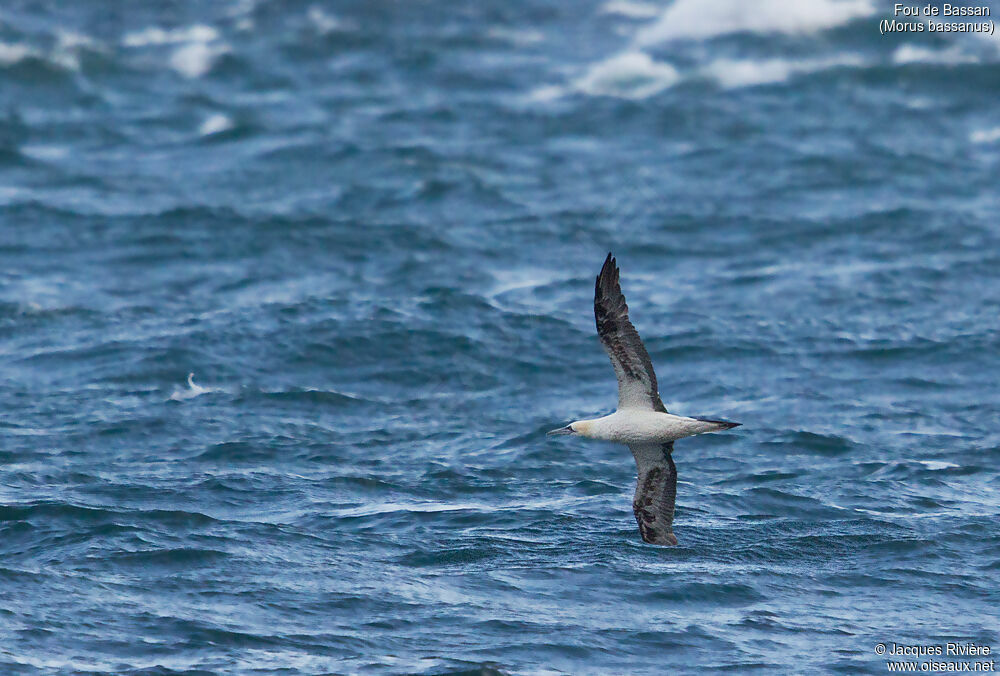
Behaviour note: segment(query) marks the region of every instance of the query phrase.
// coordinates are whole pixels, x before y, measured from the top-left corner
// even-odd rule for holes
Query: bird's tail
[[[706,423],[710,423],[716,426],[718,426],[709,431],[720,431],[734,428],[741,425],[741,423],[721,420],[714,420],[700,417],[695,419]]]

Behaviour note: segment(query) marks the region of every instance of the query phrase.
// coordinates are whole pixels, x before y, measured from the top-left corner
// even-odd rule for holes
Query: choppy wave
[[[762,2],[746,3],[739,0],[676,0],[665,9],[655,22],[639,31],[636,36],[637,43],[644,46],[671,40],[685,39],[700,40],[733,33],[760,33],[809,34],[844,25],[854,20],[873,16],[877,10],[872,0],[811,0],[804,2],[793,0],[766,0]]]
[[[788,59],[740,60],[718,59],[706,65],[702,73],[718,82],[722,87],[741,87],[784,82],[796,75],[809,74],[837,68],[864,66],[864,59],[858,55],[846,54],[829,58],[793,60]]]
[[[970,135],[970,141],[979,144],[991,144],[1000,140],[1000,127],[993,127],[993,128],[974,130]]]
[[[123,46],[131,48],[141,48],[153,46],[175,45],[168,58],[168,63],[175,71],[189,78],[198,78],[210,71],[218,57],[230,51],[231,47],[221,39],[218,31],[211,26],[203,24],[195,24],[184,28],[168,29],[157,27],[151,27],[138,31],[125,34],[122,40]]]
[[[726,89],[787,83],[792,77],[822,74],[835,69],[865,70],[918,63],[947,65],[996,63],[998,54],[989,36],[960,39],[948,35],[944,46],[920,44],[889,39],[872,40],[870,45],[862,48],[856,42],[850,50],[829,51],[830,42],[817,42],[812,54],[798,43],[795,56],[776,56],[755,39],[772,36],[795,41],[851,26],[862,29],[878,18],[878,8],[868,0],[816,0],[809,2],[789,2],[785,0],[750,4],[724,0],[708,2],[679,0],[660,10],[652,6],[632,3],[606,3],[600,11],[645,23],[634,29],[617,52],[582,67],[582,72],[565,85],[549,84],[534,88],[530,98],[537,102],[549,102],[575,93],[643,100],[682,83],[710,81]],[[685,48],[683,44],[729,37],[737,49],[725,49],[726,56],[714,56],[715,50]]]
[[[669,64],[655,61],[643,52],[631,52],[618,55],[595,65],[573,83],[574,90],[593,95],[618,96],[629,98],[646,98],[676,84],[681,79],[676,69]]]
[[[232,118],[222,113],[213,113],[204,119],[200,125],[198,131],[203,136],[210,136],[223,133],[231,130],[236,126]]]
[[[659,15],[661,11],[660,6],[652,3],[635,2],[630,0],[610,0],[601,6],[601,11],[608,14],[616,14],[634,19],[646,19],[655,17]]]
[[[848,54],[812,59],[717,59],[683,73],[667,62],[656,61],[644,52],[635,51],[617,55],[593,64],[567,88],[548,86],[537,89],[531,94],[535,100],[548,101],[576,92],[596,96],[607,96],[631,99],[644,99],[655,95],[684,81],[707,79],[724,88],[734,88],[783,83],[795,76],[819,73],[833,69],[862,67],[867,64],[861,55]]]
[[[187,27],[167,30],[159,27],[151,27],[138,31],[126,33],[123,37],[122,44],[128,47],[142,47],[152,45],[174,44],[199,42],[204,43],[215,41],[219,38],[219,33],[215,28],[202,24],[196,24]]]
[[[208,387],[202,386],[194,382],[194,373],[189,373],[187,377],[187,387],[175,387],[169,399],[175,401],[181,401],[199,396],[204,394],[224,391],[219,388]]]
[[[605,2],[576,5],[488,0],[433,12],[427,4],[234,2],[215,6],[181,0],[169,9],[136,6],[114,15],[95,4],[0,6],[0,363],[0,673],[640,673],[829,671],[884,672],[871,647],[881,640],[1000,642],[983,618],[994,615],[1000,555],[996,412],[1000,237],[996,222],[996,41],[973,36],[879,36],[875,25],[886,7],[862,2]],[[608,249],[617,254],[632,316],[657,367],[662,398],[672,412],[740,420],[740,429],[678,442],[677,548],[651,548],[638,540],[631,507],[635,468],[626,448],[544,436],[547,429],[615,407],[614,377],[593,330],[593,279]]]

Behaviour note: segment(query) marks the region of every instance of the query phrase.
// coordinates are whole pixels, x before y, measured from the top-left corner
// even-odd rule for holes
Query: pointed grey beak
[[[572,429],[570,425],[568,425],[565,427],[549,431],[547,434],[548,436],[559,435],[572,435],[576,434]]]

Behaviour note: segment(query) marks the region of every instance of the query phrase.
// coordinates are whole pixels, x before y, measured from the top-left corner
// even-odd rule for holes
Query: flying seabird
[[[550,431],[549,435],[576,435],[628,445],[636,461],[638,472],[633,510],[643,542],[661,545],[677,545],[677,539],[672,530],[676,491],[677,471],[672,455],[674,441],[688,436],[734,428],[741,423],[677,416],[668,413],[659,396],[656,376],[647,351],[628,316],[628,307],[621,290],[615,258],[609,253],[600,273],[596,278],[594,307],[598,335],[609,356],[618,380],[618,407],[614,413],[600,418],[573,422],[565,427]]]

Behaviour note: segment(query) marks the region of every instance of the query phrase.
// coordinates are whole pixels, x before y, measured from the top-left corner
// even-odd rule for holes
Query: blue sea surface
[[[1000,38],[976,33],[878,33],[893,4],[871,0],[479,1],[473,3],[289,0],[86,2],[6,0],[0,15],[0,674],[887,674],[876,644],[1000,646]],[[593,281],[608,251],[616,254],[632,316],[657,368],[662,399],[670,412],[741,421],[739,429],[678,441],[677,548],[642,544],[631,510],[636,468],[627,447],[543,433],[615,409],[617,384],[593,327]]]

